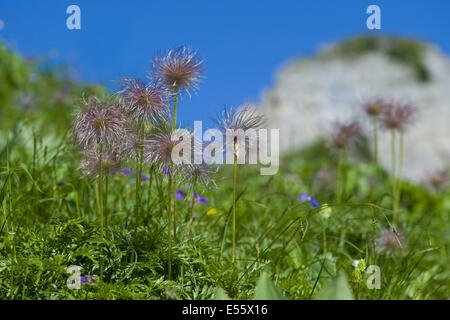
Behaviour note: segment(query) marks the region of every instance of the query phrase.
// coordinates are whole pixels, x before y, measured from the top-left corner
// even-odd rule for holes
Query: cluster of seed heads
[[[402,132],[404,132],[406,129],[412,122],[416,113],[416,109],[412,106],[408,104],[399,103],[394,101],[381,98],[376,98],[369,100],[363,104],[363,109],[368,116],[372,118],[380,121],[383,127],[387,130],[392,130]]]
[[[171,174],[176,174],[180,172],[181,181],[188,183],[204,185],[216,185],[211,176],[216,171],[206,164],[177,164],[172,161],[172,152],[180,141],[174,138],[174,128],[171,121],[172,115],[170,106],[175,94],[196,92],[204,71],[204,63],[197,52],[185,46],[169,50],[163,55],[158,55],[153,58],[153,64],[148,81],[132,78],[122,78],[121,83],[123,87],[112,100],[106,102],[96,97],[82,100],[83,107],[76,115],[73,124],[73,137],[82,150],[83,159],[80,166],[84,176],[93,176],[98,175],[101,163],[104,176],[114,174],[119,171],[124,161],[137,158],[142,154],[143,162],[160,168]],[[260,128],[263,123],[263,118],[253,109],[249,107],[244,107],[237,110],[225,110],[222,115],[217,118],[216,122],[223,131],[227,129],[240,129],[244,130]],[[193,134],[186,130],[187,139],[193,138]]]

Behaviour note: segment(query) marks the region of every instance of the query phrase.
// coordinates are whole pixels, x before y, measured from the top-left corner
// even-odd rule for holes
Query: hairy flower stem
[[[173,194],[174,198],[173,211],[173,217],[174,223],[173,232],[175,242],[176,240],[176,229],[177,231],[176,222],[176,193],[177,189],[176,188],[177,184],[176,183],[176,178],[174,174],[173,179]],[[176,131],[177,125],[177,115],[178,95],[178,89],[177,85],[174,89],[174,119],[173,126]]]
[[[378,123],[377,119],[374,119],[373,122],[373,131],[374,149],[374,160],[375,168],[378,168]]]
[[[193,211],[195,203],[195,193],[194,195],[196,188],[196,182],[194,182],[193,185],[193,191],[191,203],[190,210],[190,219],[192,219],[193,215]],[[188,221],[187,216],[185,220]]]
[[[172,214],[171,205],[171,181],[172,183],[171,175],[169,175],[168,188],[168,206],[167,210],[168,214],[168,252],[169,250],[168,257],[168,279],[171,280],[171,266],[172,246],[172,217],[171,212]]]
[[[236,192],[237,172],[237,154],[235,150],[234,155],[234,164],[233,185],[233,211],[232,224],[233,228],[232,239],[232,262],[233,264],[235,260],[236,242]]]
[[[103,278],[103,249],[104,229],[104,225],[103,218],[104,220],[103,203],[103,144],[100,144],[99,168],[98,190],[98,199],[99,207],[100,221],[101,237],[100,258],[100,280],[104,279]]]
[[[374,148],[373,152],[374,160],[374,180],[371,185],[371,195],[370,197],[372,201],[374,192],[376,179],[378,178],[379,167],[378,162],[378,122],[376,118],[374,118],[373,121],[373,138]]]
[[[140,147],[139,145],[140,149],[138,160],[136,174],[136,200],[135,213],[135,217],[137,220],[139,216],[141,197],[141,184],[142,178],[143,162],[144,134],[144,130],[143,125],[140,130],[141,132]]]
[[[392,155],[392,185],[393,205],[393,224],[395,227],[396,223],[396,206],[395,204],[397,200],[396,199],[397,194],[396,189],[396,181],[397,183],[396,176],[396,166],[397,162],[396,155],[396,144],[395,142],[396,138],[395,131],[391,129],[391,143],[392,151],[391,149]]]
[[[173,227],[173,231],[174,241],[176,241],[176,199],[176,180],[174,176],[173,181],[173,191],[174,189],[173,196],[173,223],[174,223]]]
[[[105,192],[103,200],[103,205],[105,213],[105,226],[108,222],[109,213],[108,210],[108,191],[109,183],[108,175],[105,175]]]
[[[336,186],[337,190],[336,189],[337,199],[338,209],[340,212],[341,208],[342,194],[343,176],[342,172],[343,158],[343,149],[339,149],[338,152],[337,174],[337,182]]]
[[[153,183],[153,170],[154,172],[153,164],[150,165],[149,174],[149,179],[148,194],[147,198],[148,196],[147,202],[148,200],[148,206],[147,210],[150,211],[151,205],[150,206],[151,196],[151,191]]]
[[[345,149],[339,149],[338,152],[337,184],[337,203],[338,213],[341,214],[342,208],[342,197],[344,181],[343,167],[344,163],[344,155]],[[339,246],[341,249],[344,245],[346,230],[345,228],[341,228],[340,235]],[[326,242],[325,228],[324,231],[324,238]],[[324,252],[326,252],[326,247],[324,247]]]
[[[175,87],[174,90],[174,120],[173,125],[174,129],[176,129],[177,115],[178,96],[178,87]]]

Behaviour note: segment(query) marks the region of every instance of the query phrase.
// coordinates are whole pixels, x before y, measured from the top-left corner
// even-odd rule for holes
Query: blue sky
[[[104,0],[42,0],[38,1],[12,0],[1,0],[0,5],[0,18],[3,22],[0,38],[24,56],[52,55],[58,63],[63,63],[71,67],[82,81],[101,83],[113,89],[118,79],[123,76],[145,77],[146,71],[150,68],[152,56],[160,50],[183,44],[189,44],[200,52],[206,63],[207,71],[198,95],[181,101],[179,117],[184,125],[192,126],[193,120],[207,120],[221,110],[224,105],[235,106],[243,102],[260,102],[261,93],[273,83],[275,72],[286,63],[297,57],[312,55],[324,44],[335,42],[355,35],[375,33],[413,37],[433,43],[449,55],[450,49],[450,0],[420,1],[394,0],[381,1],[347,0],[273,1],[227,0],[171,0],[124,1]],[[369,31],[366,27],[366,8],[371,4],[380,5],[382,29],[378,31]],[[76,3],[81,9],[81,30],[67,30],[66,25],[66,7]]]

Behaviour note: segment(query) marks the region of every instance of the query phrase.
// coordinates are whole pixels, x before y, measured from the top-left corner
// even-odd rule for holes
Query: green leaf
[[[321,290],[315,299],[316,300],[353,300],[353,296],[350,288],[348,284],[347,278],[344,272],[342,270],[338,275],[338,276],[329,282],[326,287]]]
[[[214,297],[214,300],[231,300],[231,299],[222,288],[218,287],[216,290]]]
[[[255,290],[255,294],[253,300],[284,300],[284,298],[279,290],[273,283],[268,275],[264,272],[263,272],[260,278],[257,283]]]

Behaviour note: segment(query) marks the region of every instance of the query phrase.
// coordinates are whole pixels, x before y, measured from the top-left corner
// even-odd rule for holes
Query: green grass
[[[149,197],[148,184],[143,184],[144,194],[140,220],[131,219],[134,208],[134,186],[127,177],[118,175],[110,180],[104,242],[99,233],[99,217],[95,209],[94,183],[81,178],[77,170],[78,160],[67,138],[61,137],[41,142],[38,136],[35,150],[28,145],[33,133],[20,125],[17,131],[9,136],[9,170],[6,161],[6,146],[2,143],[0,179],[2,212],[0,254],[0,299],[166,299],[175,297],[179,299],[211,299],[219,286],[232,298],[252,298],[255,284],[262,271],[266,271],[287,299],[310,299],[342,268],[351,278],[353,260],[364,258],[368,265],[375,264],[381,267],[382,289],[369,290],[352,282],[353,295],[361,299],[447,298],[448,292],[448,243],[448,221],[449,193],[434,194],[421,187],[405,183],[398,229],[407,237],[402,249],[380,253],[373,249],[373,241],[382,229],[389,228],[391,200],[389,193],[389,179],[385,173],[375,188],[373,203],[369,203],[371,166],[364,162],[352,163],[344,169],[346,179],[343,205],[339,215],[334,203],[334,180],[322,188],[316,183],[315,174],[321,167],[335,170],[334,156],[321,143],[284,159],[279,173],[274,176],[260,176],[256,167],[240,167],[237,209],[238,250],[235,265],[231,264],[231,223],[232,193],[231,168],[223,168],[219,173],[217,189],[202,193],[211,200],[209,204],[197,204],[194,211],[199,217],[191,223],[189,237],[185,239],[190,200],[178,201],[178,241],[174,243],[172,255],[172,281],[168,281],[167,220],[165,214],[165,194],[158,194],[156,181]],[[82,266],[82,274],[99,274],[99,257],[101,244],[103,249],[104,281],[85,286],[80,290],[69,290],[65,284],[69,275],[64,269],[72,264]],[[297,201],[295,196],[304,191],[312,192],[321,203],[328,203],[333,209],[327,224],[326,235],[328,252],[323,252],[322,225],[318,210]],[[219,209],[216,215],[205,215],[211,206]],[[164,185],[161,174],[155,177]]]

